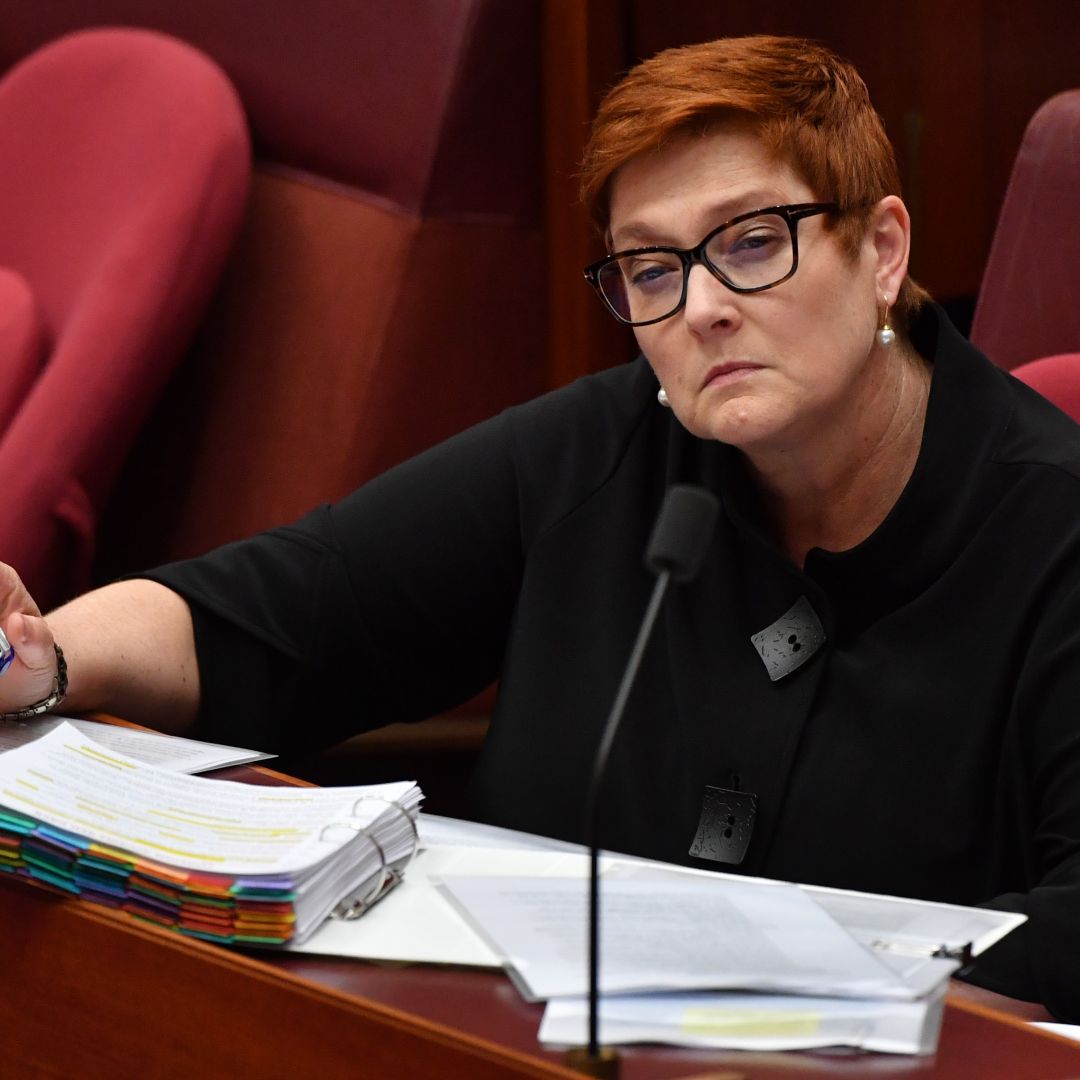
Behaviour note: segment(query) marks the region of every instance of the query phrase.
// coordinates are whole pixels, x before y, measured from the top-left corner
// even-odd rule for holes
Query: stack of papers
[[[976,956],[1025,920],[1020,914],[767,881],[607,855],[602,858],[601,1042],[660,1042],[703,1047],[773,1050],[842,1046],[908,1054],[933,1052],[940,1028],[946,979],[958,962],[932,955],[969,949]],[[297,950],[335,955],[505,967],[528,998],[548,1000],[539,1038],[553,1045],[583,1045],[587,1033],[585,923],[588,858],[581,847],[492,827],[423,815],[420,824],[422,850],[393,901],[354,923],[327,923]]]
[[[186,933],[215,941],[275,945],[304,940],[338,905],[373,900],[392,878],[389,871],[407,861],[414,850],[420,791],[413,782],[329,789],[269,787],[197,778],[148,765],[100,745],[68,724],[62,724],[38,740],[0,755],[0,868]]]
[[[620,877],[617,870],[604,878],[602,896],[599,1036],[604,1043],[647,1042],[764,1050],[845,1045],[880,1051],[929,1054],[937,1046],[946,979],[960,965],[954,960],[924,956],[899,958],[863,947],[798,886],[779,882],[716,880],[667,872]],[[578,1046],[587,1040],[586,916],[582,881],[564,877],[524,878],[446,876],[441,885],[475,928],[502,954],[509,974],[528,999],[549,1001],[539,1033],[542,1042]]]

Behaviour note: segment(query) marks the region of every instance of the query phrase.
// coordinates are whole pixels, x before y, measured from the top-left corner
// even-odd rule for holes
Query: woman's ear
[[[898,196],[890,195],[879,201],[872,212],[868,236],[874,251],[877,293],[889,297],[890,303],[894,303],[907,272],[910,250],[910,217],[904,204]]]

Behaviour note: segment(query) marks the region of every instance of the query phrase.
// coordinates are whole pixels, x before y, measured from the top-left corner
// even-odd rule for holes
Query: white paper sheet
[[[955,950],[970,944],[973,957],[978,955],[1027,919],[1025,914],[800,884],[799,888],[862,944],[892,953],[891,963],[900,965],[905,954],[917,961],[941,945]],[[748,879],[734,875],[668,865],[643,860],[619,859],[612,863],[610,874],[637,880],[682,880],[694,876],[709,881],[743,881]]]
[[[501,969],[502,959],[443,895],[434,881],[444,874],[492,874],[581,877],[587,866],[586,856],[542,851],[517,851],[501,848],[470,849],[458,846],[422,849],[391,896],[354,922],[328,921],[305,942],[288,947],[294,951],[377,960],[425,962]],[[421,819],[421,838],[431,836]]]
[[[133,729],[89,720],[70,718],[48,714],[22,721],[0,721],[0,753],[14,749],[38,738],[66,722],[104,746],[142,762],[172,771],[193,774],[233,765],[245,764],[270,759],[273,755],[251,750]]]
[[[926,989],[911,987],[869,950],[857,943],[796,886],[780,883],[685,880],[631,880],[605,879],[601,892],[601,989],[606,992],[734,988],[791,993],[910,999]],[[481,935],[503,955],[524,994],[534,1001],[587,992],[585,881],[557,878],[491,878],[445,875],[442,886]]]
[[[976,957],[1028,918],[1024,914],[871,894],[804,885],[800,887],[860,941],[877,948],[890,949],[901,955],[905,950],[914,953],[934,943],[956,949],[970,943],[972,955]]]

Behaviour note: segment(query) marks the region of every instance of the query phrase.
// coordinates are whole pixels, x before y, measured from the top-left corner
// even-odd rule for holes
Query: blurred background
[[[1,0],[0,66],[5,68],[66,31],[101,25],[149,26],[191,42],[220,64],[240,93],[254,142],[255,176],[246,221],[202,325],[114,492],[98,542],[95,578],[191,552],[288,518],[502,405],[622,360],[633,348],[586,289],[579,268],[600,250],[577,204],[573,174],[595,102],[622,70],[660,49],[730,34],[778,33],[814,36],[851,58],[863,74],[896,148],[915,225],[914,273],[967,329],[1011,167],[1028,119],[1051,94],[1080,84],[1080,7],[1072,0],[917,0],[889,7],[846,0],[760,0],[752,5],[696,0],[664,5],[644,0],[196,0]]]

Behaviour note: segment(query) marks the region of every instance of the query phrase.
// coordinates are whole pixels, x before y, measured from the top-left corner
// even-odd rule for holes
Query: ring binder
[[[365,835],[378,852],[381,865],[374,885],[366,897],[346,898],[338,902],[330,914],[330,918],[343,921],[351,921],[359,918],[401,882],[416,853],[420,841],[415,819],[401,802],[376,795],[361,795],[352,806],[352,819],[328,823],[321,832],[320,837],[329,829],[336,827],[344,827]],[[408,855],[392,864],[388,864],[383,847],[370,832],[367,826],[362,826],[354,820],[359,804],[364,801],[378,801],[398,809],[408,824],[413,836],[413,842]]]
[[[271,793],[260,787],[186,776],[143,763],[95,742],[64,721],[43,737],[0,755],[0,871],[126,911],[136,917],[185,934],[226,944],[286,947],[302,943],[345,897],[340,914],[356,917],[396,886],[417,845],[413,814],[423,796],[413,781],[363,787],[292,789]],[[42,790],[41,777],[63,776],[64,782]],[[380,804],[364,808],[358,799],[376,793]],[[396,819],[399,811],[410,819],[407,827]],[[112,823],[138,821],[138,829]],[[81,807],[94,806],[95,819]],[[118,766],[124,782],[115,783]],[[346,826],[335,836],[334,824]]]

